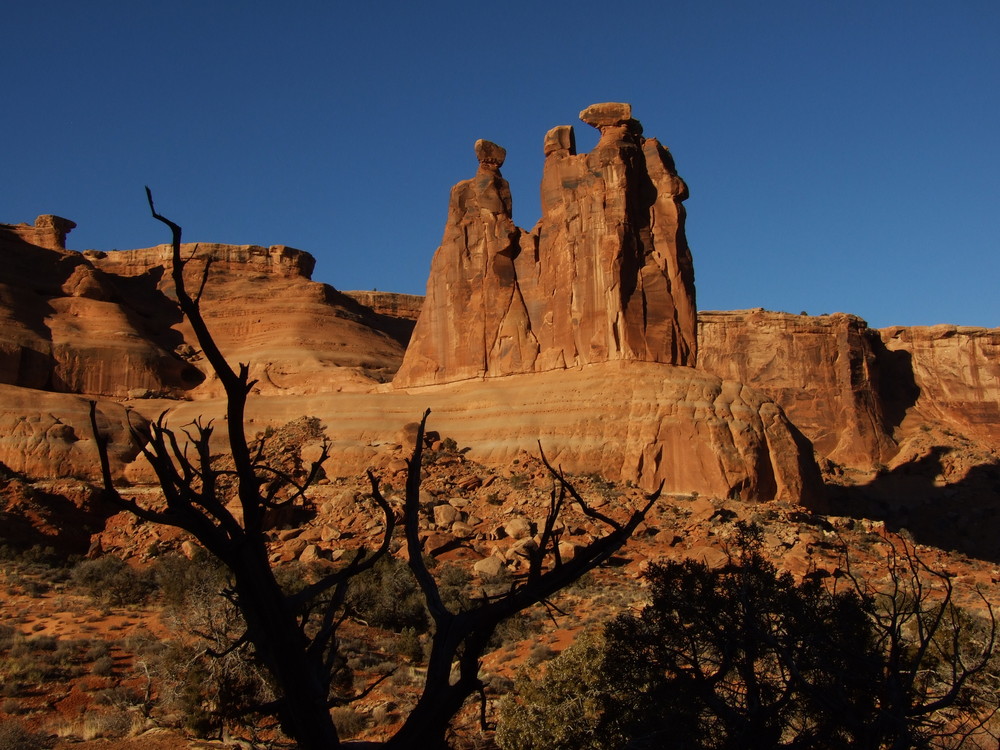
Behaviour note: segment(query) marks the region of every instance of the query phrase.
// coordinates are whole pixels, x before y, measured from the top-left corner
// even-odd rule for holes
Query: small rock
[[[499,575],[502,570],[506,567],[504,561],[494,555],[477,561],[473,566],[474,571],[481,576],[490,577],[495,577]]]
[[[525,518],[517,516],[508,521],[503,528],[506,535],[514,539],[523,539],[532,535],[532,525]]]
[[[447,527],[459,520],[461,515],[460,511],[450,504],[442,504],[434,507],[433,511],[434,521],[437,526],[442,528]]]
[[[506,155],[506,150],[497,144],[487,140],[480,139],[475,142],[475,151],[477,158],[481,165],[486,166],[492,166],[498,168],[503,165]]]
[[[320,549],[314,544],[308,544],[303,550],[299,556],[299,561],[305,563],[312,562],[321,559]]]
[[[589,125],[599,128],[624,124],[632,119],[631,105],[627,103],[607,102],[591,105],[579,113],[579,119]]]

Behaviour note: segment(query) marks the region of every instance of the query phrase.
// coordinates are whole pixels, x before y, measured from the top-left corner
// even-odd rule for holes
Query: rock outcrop
[[[503,148],[485,140],[475,143],[479,167],[475,178],[461,182],[452,189],[444,238],[433,259],[425,303],[394,385],[406,387],[569,368],[593,363],[626,360],[694,366],[696,347],[693,264],[684,233],[686,186],[676,172],[670,153],[654,139],[645,139],[628,105],[611,103],[591,106],[580,117],[601,131],[601,140],[591,153],[577,155],[572,127],[556,127],[545,136],[541,220],[530,233],[513,225],[511,190],[499,171],[506,155]]]
[[[0,241],[8,242],[12,241],[58,251],[66,249],[66,237],[76,226],[75,222],[58,216],[46,214],[38,216],[32,226],[25,223],[13,224],[6,224],[0,223]]]
[[[893,429],[883,405],[882,390],[900,382],[890,377],[881,383],[879,358],[880,340],[860,317],[842,314],[814,317],[760,310],[699,312],[699,368],[723,378],[748,383],[770,395],[811,441],[819,455],[841,464],[868,468],[888,461],[896,451]]]
[[[249,362],[258,393],[335,391],[339,389],[365,390],[390,378],[400,363],[408,328],[378,314],[330,286],[310,280],[315,261],[309,253],[280,245],[268,247],[192,243],[182,245],[186,282],[191,293],[203,288],[200,307],[219,345],[231,362]],[[145,249],[102,253],[89,257],[94,266],[107,274],[153,324],[151,331],[169,331],[173,338],[172,347],[194,365],[203,366],[192,329],[178,316],[170,270],[170,246],[163,245]],[[207,381],[187,396],[200,399],[222,393],[219,385],[209,372]]]
[[[902,371],[903,376],[897,376],[906,386],[904,393],[895,395],[911,402],[913,407],[906,415],[906,426],[917,430],[919,425],[934,422],[951,429],[961,435],[981,441],[1000,449],[1000,328],[993,329],[947,325],[927,327],[893,327],[878,330],[878,334],[895,371]]]
[[[420,314],[424,300],[423,295],[404,294],[400,293],[360,290],[356,291],[344,291],[343,293],[375,311],[377,313],[402,320],[416,321]],[[412,325],[407,336],[407,342],[412,331]]]
[[[753,310],[699,313],[699,369],[753,385],[772,397],[812,442],[818,455],[849,468],[864,470],[900,463],[900,447],[919,432],[923,439],[936,434],[937,445],[950,444],[946,431],[976,445],[974,452],[1000,450],[1000,329],[950,326],[871,328],[860,318],[849,315],[805,316],[757,309]]]
[[[0,383],[48,391],[124,396],[132,389],[160,393],[182,393],[204,379],[200,372],[174,353],[161,337],[149,335],[145,321],[124,302],[110,277],[95,268],[85,256],[61,247],[72,222],[54,217],[41,216],[33,228],[26,225],[0,225]]]
[[[327,470],[341,476],[362,475],[385,445],[400,444],[400,427],[415,422],[426,407],[432,410],[430,428],[471,448],[467,455],[487,465],[512,466],[524,451],[537,456],[539,443],[553,462],[569,472],[594,473],[616,481],[630,481],[649,491],[662,481],[667,492],[753,500],[817,501],[821,483],[809,444],[770,399],[754,389],[689,368],[667,367],[654,363],[621,361],[600,363],[573,370],[524,374],[482,381],[462,381],[433,388],[293,396],[266,396],[250,400],[251,431],[277,426],[307,414],[323,420],[334,458]],[[182,425],[200,414],[214,416],[223,414],[222,403],[215,401],[170,403],[159,401],[135,402],[135,407],[150,415],[171,406],[171,422]],[[216,437],[223,439],[225,423],[217,419]]]
[[[50,393],[0,384],[0,474],[5,470],[36,479],[77,478],[99,483],[101,478],[97,450],[89,420],[89,400],[76,396],[60,393]],[[143,417],[116,403],[103,401],[97,409],[98,428],[109,438],[109,455],[113,472],[119,476],[125,465],[134,460],[139,451],[128,429],[129,421],[138,428],[144,424]]]
[[[207,397],[219,392],[218,383],[201,370],[202,363],[192,331],[177,309],[169,270],[170,248],[165,245],[142,250],[73,252],[62,246],[71,221],[42,215],[34,225],[0,225],[0,383],[47,391],[125,398],[161,395],[189,398]],[[224,351],[234,361],[251,361],[259,391],[365,389],[390,378],[398,367],[411,326],[379,314],[326,285],[309,280],[315,261],[310,254],[283,246],[237,246],[202,243],[183,245],[189,288],[199,290],[203,280],[202,309]]]

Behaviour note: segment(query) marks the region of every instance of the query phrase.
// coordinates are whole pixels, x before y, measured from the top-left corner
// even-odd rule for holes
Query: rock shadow
[[[876,359],[878,376],[875,385],[876,395],[881,405],[882,414],[887,432],[891,435],[894,429],[900,425],[908,410],[916,404],[921,392],[914,375],[911,352],[904,350],[888,350],[877,331],[870,331],[869,340],[872,351]]]
[[[926,454],[912,461],[880,474],[866,484],[853,486],[827,485],[829,514],[884,521],[890,531],[899,532],[906,529],[916,542],[962,553],[967,556],[1000,563],[1000,546],[996,541],[1000,532],[1000,460],[974,465],[958,481],[947,483],[942,478],[945,467],[944,459],[955,449],[937,444]]]
[[[114,301],[118,303],[132,327],[146,339],[163,351],[165,359],[159,369],[166,385],[183,391],[195,388],[205,380],[206,376],[199,368],[185,360],[178,352],[191,349],[180,330],[175,327],[183,321],[183,315],[177,302],[161,290],[161,283],[166,270],[165,266],[153,266],[140,275],[124,276],[104,272],[102,276],[115,293]]]

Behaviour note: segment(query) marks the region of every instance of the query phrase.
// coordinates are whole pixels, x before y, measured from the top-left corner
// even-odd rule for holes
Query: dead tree
[[[185,260],[181,255],[181,227],[157,213],[148,187],[147,196],[153,217],[167,225],[172,231],[172,275],[179,307],[191,324],[206,359],[225,389],[229,458],[224,464],[211,454],[212,424],[198,419],[178,434],[168,426],[165,415],[147,425],[132,428],[162,488],[166,507],[149,508],[123,496],[113,481],[105,436],[98,431],[95,405],[91,405],[91,422],[99,452],[105,493],[112,501],[144,520],[184,529],[229,569],[234,584],[228,594],[241,613],[247,630],[230,650],[252,646],[254,654],[273,679],[279,697],[270,710],[301,748],[328,750],[343,745],[330,714],[331,707],[357,697],[330,694],[339,655],[337,633],[345,615],[344,601],[351,581],[389,553],[396,522],[394,511],[381,493],[379,480],[369,471],[372,498],[385,517],[385,532],[376,550],[361,549],[348,565],[292,595],[283,591],[268,559],[265,512],[302,500],[327,455],[327,446],[303,482],[268,464],[246,438],[245,407],[254,382],[249,377],[249,364],[232,369],[214,340],[199,308],[209,269],[207,263],[196,295],[188,294],[184,276]],[[426,679],[420,698],[399,731],[382,746],[394,748],[444,748],[449,724],[468,698],[484,688],[478,676],[480,661],[497,626],[508,617],[549,597],[610,557],[627,541],[657,498],[659,490],[623,524],[590,509],[562,473],[545,461],[554,481],[546,522],[526,575],[501,596],[481,598],[465,611],[453,612],[444,604],[436,581],[424,561],[418,530],[422,445],[428,410],[424,414],[408,469],[402,522],[409,565],[419,584],[434,626]],[[588,517],[607,526],[607,534],[578,551],[570,561],[559,559],[557,518],[567,503],[577,503]],[[241,512],[236,515],[227,508],[233,490]],[[451,681],[457,664],[458,679]]]
[[[872,720],[852,728],[863,746],[904,750],[913,747],[961,746],[966,742],[991,736],[986,727],[1000,708],[993,686],[984,687],[980,678],[996,665],[997,624],[993,605],[978,590],[980,617],[958,606],[950,573],[925,563],[913,543],[902,536],[889,536],[884,540],[886,555],[883,582],[862,578],[854,573],[846,546],[843,553],[844,575],[853,591],[867,603],[875,651],[881,656],[879,673],[870,686],[879,707]],[[853,711],[844,712],[845,723],[851,724],[857,718]]]

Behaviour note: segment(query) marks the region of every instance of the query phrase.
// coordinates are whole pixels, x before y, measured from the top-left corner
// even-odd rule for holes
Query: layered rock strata
[[[924,436],[947,431],[979,445],[981,449],[1000,451],[1000,329],[952,326],[869,328],[863,320],[853,315],[803,316],[757,309],[753,310],[699,312],[699,369],[754,385],[772,397],[815,446],[818,455],[848,467],[863,469],[898,464],[899,446],[919,432]],[[943,434],[937,434],[938,443],[948,442]]]
[[[511,190],[499,171],[506,154],[503,148],[485,140],[475,143],[479,167],[474,179],[461,182],[452,189],[444,238],[432,261],[427,297],[394,385],[402,388],[468,379],[564,369],[600,362],[628,360],[690,366],[695,364],[696,344],[693,265],[685,237],[683,201],[688,193],[668,151],[654,139],[646,139],[628,104],[594,105],[581,113],[581,120],[601,130],[600,143],[588,154],[577,154],[572,127],[556,127],[545,136],[541,219],[530,233],[513,225]]]
[[[392,377],[401,359],[409,327],[378,314],[333,287],[310,280],[315,261],[309,253],[280,245],[268,247],[188,243],[182,245],[186,284],[191,293],[201,290],[201,309],[220,347],[231,362],[249,362],[257,393],[303,393],[343,389],[365,390]],[[169,330],[174,337],[173,346],[192,364],[203,366],[195,337],[187,321],[178,317],[170,271],[170,246],[162,245],[147,249],[101,253],[89,258],[96,267],[115,279],[120,288],[134,290],[130,296],[149,318],[157,320],[156,330]],[[221,394],[221,387],[209,371],[205,383],[186,394],[193,399]]]
[[[0,383],[47,391],[124,396],[131,389],[160,393],[181,393],[204,379],[200,372],[147,332],[146,321],[125,303],[114,283],[82,254],[64,249],[65,235],[75,224],[59,217],[41,216],[31,228],[26,225],[0,225]]]
[[[401,426],[415,422],[426,407],[432,410],[429,427],[469,448],[469,457],[488,465],[513,466],[524,451],[537,456],[540,444],[553,463],[572,473],[594,473],[615,481],[630,481],[649,491],[663,482],[665,492],[758,500],[816,501],[820,482],[809,444],[772,401],[752,388],[689,368],[667,367],[653,363],[623,361],[600,363],[576,370],[526,374],[486,381],[467,381],[411,391],[387,389],[371,394],[349,393],[261,397],[250,400],[251,432],[282,424],[307,414],[323,420],[333,457],[326,470],[339,476],[362,475],[384,447],[409,442],[413,436],[401,437]],[[144,400],[134,405],[149,416],[168,406],[173,424],[184,424],[198,415],[222,415],[223,405],[217,401],[173,403]],[[142,461],[128,475],[137,482],[150,479]],[[217,419],[217,439],[224,438],[225,423]]]
[[[65,235],[75,224],[57,217],[41,216],[34,225],[0,225],[0,383],[47,391],[127,398],[161,395],[189,398],[209,397],[220,392],[218,383],[205,371],[193,333],[177,309],[170,271],[170,247],[165,245],[139,250],[79,253],[65,249]],[[410,326],[375,312],[332,288],[309,279],[315,262],[311,254],[283,246],[261,247],[195,243],[182,246],[189,289],[201,291],[202,309],[225,353],[234,361],[252,362],[258,392],[364,389],[388,379],[398,367]]]
[[[879,337],[896,370],[904,373],[902,382],[909,382],[909,390],[914,394],[913,407],[905,416],[910,427],[935,422],[955,430],[961,435],[988,443],[1000,451],[1000,328],[988,328],[945,325],[924,327],[892,327],[877,330]]]

